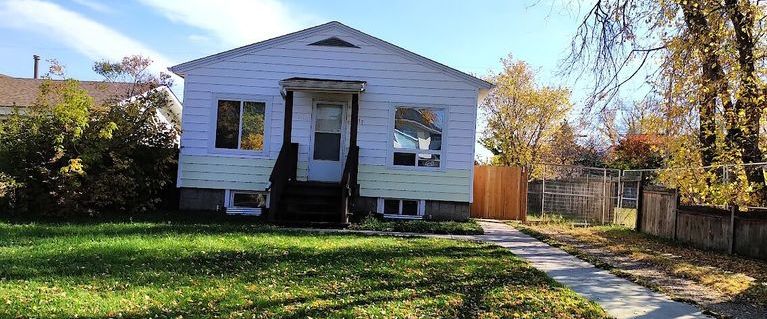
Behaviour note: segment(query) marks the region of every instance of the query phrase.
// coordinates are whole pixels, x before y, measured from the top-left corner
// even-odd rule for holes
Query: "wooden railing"
[[[359,161],[359,146],[350,146],[344,166],[341,180],[342,198],[342,206],[340,220],[341,223],[348,223],[348,216],[351,205],[351,201],[358,195],[358,185],[357,180]]]
[[[292,180],[296,180],[298,155],[298,143],[291,143],[289,144],[283,144],[272,171],[269,180],[271,184],[270,189],[270,197],[269,218],[273,220],[277,218],[280,206],[280,200],[288,184]]]

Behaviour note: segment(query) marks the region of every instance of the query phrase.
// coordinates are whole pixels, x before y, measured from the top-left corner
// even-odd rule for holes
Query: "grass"
[[[557,246],[583,259],[603,268],[610,269],[610,265],[602,264],[601,260],[578,248],[557,239],[561,235],[567,235],[581,242],[617,255],[627,257],[631,260],[650,264],[654,268],[671,275],[688,279],[732,297],[740,297],[759,304],[767,305],[767,262],[728,255],[722,253],[695,248],[637,232],[622,226],[573,227],[565,223],[540,223],[526,225],[514,224],[524,232]],[[613,271],[621,272],[620,268]]]
[[[541,223],[568,224],[583,225],[587,222],[594,224],[601,224],[599,220],[588,221],[574,214],[563,214],[556,212],[546,212],[543,214],[539,213],[531,213],[527,215],[527,223]],[[636,208],[622,208],[614,207],[614,218],[613,223],[630,228],[635,228],[636,218]]]
[[[477,317],[490,318],[605,318],[602,309],[561,286],[502,248],[469,242],[420,238],[370,237],[347,234],[321,234],[285,231],[273,227],[236,223],[211,224],[142,222],[138,223],[67,224],[24,224],[0,223],[0,317],[171,318],[245,317],[266,318],[306,318],[310,317],[355,318]]]
[[[445,221],[406,220],[383,220],[373,217],[367,217],[357,224],[353,224],[348,228],[356,230],[390,231],[395,232],[429,233],[436,234],[470,235],[475,234],[483,234],[483,230],[481,226],[473,220],[470,220],[465,222]]]

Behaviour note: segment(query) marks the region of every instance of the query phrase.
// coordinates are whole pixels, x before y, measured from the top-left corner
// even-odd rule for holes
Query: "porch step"
[[[290,182],[285,192],[285,195],[290,196],[308,196],[329,197],[340,196],[341,186],[337,183],[309,182]]]
[[[340,207],[339,203],[337,203],[335,198],[330,201],[324,198],[311,197],[303,198],[291,197],[287,197],[285,202],[283,203],[288,211],[313,211],[331,213],[335,213]],[[337,200],[340,201],[340,196]]]
[[[288,222],[335,222],[339,221],[342,207],[341,202],[341,185],[337,183],[295,181],[288,183],[281,201],[281,210],[278,214],[278,219]]]

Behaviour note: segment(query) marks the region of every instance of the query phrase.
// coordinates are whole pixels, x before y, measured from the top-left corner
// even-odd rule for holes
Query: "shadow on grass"
[[[63,216],[25,215],[4,215],[0,212],[0,222],[19,225],[26,224],[59,225],[65,224],[80,225],[91,225],[105,223],[125,223],[129,222],[158,223],[189,224],[243,224],[264,223],[263,218],[256,216],[247,216],[227,215],[223,213],[196,211],[155,211],[148,213],[108,213],[97,216],[87,216],[83,215]]]
[[[89,247],[63,251],[33,252],[22,258],[9,254],[0,255],[0,277],[9,280],[44,280],[48,278],[66,277],[69,281],[80,282],[87,282],[98,276],[119,280],[131,280],[132,285],[152,285],[154,279],[161,279],[165,275],[198,276],[218,278],[264,273],[277,263],[284,269],[297,269],[311,267],[316,267],[318,272],[328,271],[332,272],[337,269],[354,269],[369,264],[409,258],[445,258],[450,259],[473,258],[497,258],[507,256],[506,252],[482,246],[464,246],[430,247],[426,245],[419,245],[414,250],[400,249],[396,246],[382,247],[373,247],[364,250],[343,248],[326,250],[303,247],[295,249],[280,245],[263,244],[257,246],[245,247],[221,251],[172,251],[168,249],[149,249],[133,246],[109,245],[98,247]],[[358,237],[355,235],[332,236],[341,241],[345,237]],[[135,278],[137,273],[145,273],[154,275]],[[303,235],[293,235],[299,242]],[[305,236],[308,241],[312,237]]]
[[[70,317],[77,313],[83,318],[108,318],[120,313],[122,317],[225,317],[247,315],[275,318],[336,317],[411,317],[417,314],[429,317],[479,317],[484,312],[502,309],[540,315],[535,317],[554,317],[557,312],[579,314],[571,317],[602,317],[598,310],[583,300],[564,292],[558,284],[501,248],[470,243],[441,240],[288,233],[262,226],[244,225],[133,224],[65,225],[10,225],[0,237],[2,242],[25,242],[24,246],[7,247],[0,256],[0,301],[9,296],[26,296],[7,305],[0,315],[12,317],[21,315]],[[530,296],[529,301],[509,300],[488,304],[487,295],[506,288]],[[119,306],[138,295],[150,298],[137,303],[143,307],[123,308]]]

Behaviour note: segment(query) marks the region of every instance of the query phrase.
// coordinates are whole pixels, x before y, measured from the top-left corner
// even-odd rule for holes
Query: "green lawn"
[[[504,249],[474,243],[446,240],[336,235],[290,232],[267,226],[221,223],[211,225],[155,223],[62,224],[25,225],[0,223],[0,317],[162,317],[254,317],[258,318],[309,317],[390,317],[579,318],[604,318],[600,308],[557,284]]]
[[[349,229],[358,230],[389,231],[398,232],[426,233],[439,234],[467,235],[480,234],[484,233],[482,228],[475,220],[470,220],[465,222],[445,221],[411,220],[383,220],[373,217],[367,217],[360,223],[350,225]]]

